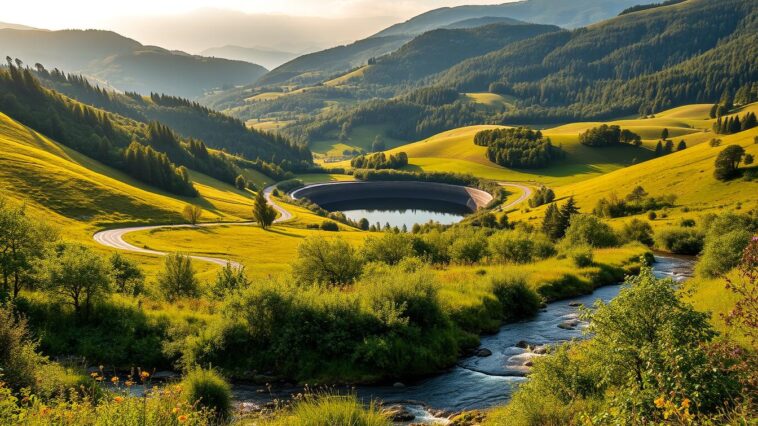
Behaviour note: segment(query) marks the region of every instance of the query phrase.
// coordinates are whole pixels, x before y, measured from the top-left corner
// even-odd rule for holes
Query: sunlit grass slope
[[[758,144],[753,140],[758,134],[758,127],[735,135],[717,135],[722,141],[721,146],[712,147],[707,142],[677,152],[582,182],[554,187],[558,198],[562,198],[573,195],[584,212],[591,211],[599,199],[615,193],[621,198],[638,185],[654,196],[673,194],[677,196],[676,207],[665,212],[667,217],[660,217],[651,223],[656,227],[678,223],[683,218],[694,218],[709,213],[718,213],[726,209],[749,209],[758,207],[758,182],[745,180],[740,178],[727,182],[718,181],[714,177],[714,163],[717,156],[727,145],[736,144],[741,146],[748,152],[758,157]],[[535,221],[544,215],[544,207],[527,212],[514,212],[512,218],[517,219],[530,218]]]
[[[24,126],[0,113],[0,194],[18,202],[25,203],[31,212],[60,226],[64,234],[72,238],[88,240],[97,228],[137,223],[170,223],[181,222],[181,212],[188,203],[198,204],[204,208],[203,220],[226,220],[234,221],[249,217],[252,200],[250,196],[216,180],[197,173],[190,174],[200,194],[199,198],[188,198],[171,195],[139,182],[124,174],[63,146]]]

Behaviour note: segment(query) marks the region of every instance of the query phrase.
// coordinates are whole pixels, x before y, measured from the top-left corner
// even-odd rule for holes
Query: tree
[[[699,312],[679,298],[674,280],[657,280],[650,268],[644,268],[639,276],[630,278],[617,297],[608,303],[597,302],[594,310],[586,310],[583,315],[589,322],[588,330],[592,335],[586,357],[592,360],[600,376],[599,383],[616,387],[620,391],[613,403],[625,414],[637,419],[641,417],[650,418],[655,410],[653,401],[663,395],[667,398],[690,399],[694,407],[707,412],[722,403],[724,394],[730,394],[723,386],[727,382],[706,354],[704,343],[711,341],[716,334],[708,321],[708,314]]]
[[[269,205],[265,197],[263,189],[256,194],[253,209],[253,215],[256,221],[263,230],[268,229],[273,223],[276,217],[276,211],[273,207]]]
[[[244,191],[247,186],[246,178],[242,175],[238,175],[235,180],[235,185],[239,190]]]
[[[244,266],[237,267],[233,266],[231,262],[227,262],[225,266],[217,273],[216,278],[211,287],[210,291],[212,296],[219,301],[231,293],[246,288],[250,283],[246,275]]]
[[[746,154],[743,162],[745,165],[749,165],[753,164],[754,160],[754,156],[751,154]]]
[[[144,274],[136,263],[126,258],[119,253],[114,253],[110,258],[110,264],[113,274],[113,279],[116,286],[116,290],[122,294],[135,295],[139,294],[144,280]]]
[[[49,249],[46,255],[38,264],[39,276],[46,290],[51,294],[67,300],[73,307],[77,314],[82,314],[82,306],[84,317],[88,316],[91,309],[91,305],[109,291],[112,280],[110,266],[102,257],[83,245],[71,243],[62,243],[53,248]]]
[[[369,230],[370,225],[368,220],[365,218],[361,218],[358,223],[359,230],[360,229],[365,231]]]
[[[0,287],[0,300],[4,293],[17,297],[22,287],[29,284],[33,281],[32,266],[35,261],[42,257],[46,246],[58,239],[57,231],[41,222],[36,221],[27,216],[23,207],[13,208],[0,198],[0,274],[2,278],[2,287]]]
[[[669,136],[669,132],[668,128],[664,128],[662,131],[661,135],[661,139],[665,141],[668,140]]]
[[[157,281],[162,295],[168,300],[175,300],[182,297],[196,297],[200,294],[198,281],[196,277],[194,268],[192,264],[192,260],[189,256],[177,253],[167,255],[164,264],[164,269],[159,273]]]
[[[687,148],[686,142],[684,140],[680,140],[680,141],[677,147],[677,151],[681,151]]]
[[[394,265],[406,258],[414,255],[413,242],[413,237],[403,233],[395,233],[385,232],[382,236],[369,238],[364,242],[363,252],[364,258],[368,261],[382,262],[390,265]]]
[[[646,198],[649,195],[642,186],[638,185],[625,197],[628,202],[640,202]]]
[[[658,142],[655,149],[655,156],[657,157],[661,157],[659,156],[663,155],[664,150],[663,149],[663,145],[661,141],[658,141]]]
[[[744,149],[738,145],[730,145],[720,152],[715,161],[715,168],[714,175],[717,180],[726,181],[735,178],[738,174],[738,167],[745,154]]]
[[[577,207],[573,196],[570,196],[564,205],[560,208],[559,215],[558,229],[559,239],[563,237],[571,222],[573,216],[579,213],[579,208]]]
[[[196,225],[201,217],[202,215],[202,208],[196,205],[186,205],[184,209],[182,214],[185,220],[192,225]]]
[[[555,203],[548,204],[542,224],[542,231],[551,239],[555,241],[562,237],[561,226],[561,219],[559,209]]]
[[[293,275],[300,284],[308,284],[321,283],[333,285],[351,284],[359,277],[362,271],[362,262],[355,249],[345,241],[341,239],[328,240],[320,237],[307,237],[298,248],[298,257],[293,266]]]
[[[672,152],[674,147],[674,144],[672,140],[666,140],[664,146],[664,152],[667,153],[667,154]]]

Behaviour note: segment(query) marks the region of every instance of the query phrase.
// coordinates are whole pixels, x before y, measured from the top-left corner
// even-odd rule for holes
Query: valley
[[[497,5],[460,5],[420,13],[360,40],[301,55],[261,40],[222,43],[197,55],[146,45],[108,30],[45,30],[19,24],[0,24],[0,48],[8,56],[0,71],[0,425],[261,425],[366,426],[400,424],[496,425],[653,424],[752,424],[756,418],[756,268],[758,253],[758,84],[756,0],[641,2],[637,0],[527,0]],[[271,71],[245,60],[267,60]],[[184,14],[149,19],[188,19]]]

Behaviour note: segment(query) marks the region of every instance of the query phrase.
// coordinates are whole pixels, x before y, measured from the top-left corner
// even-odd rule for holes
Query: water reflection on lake
[[[432,221],[444,224],[451,224],[462,220],[464,216],[472,212],[467,207],[454,203],[432,200],[400,198],[383,198],[379,199],[365,199],[351,200],[331,203],[320,205],[325,209],[332,212],[337,211],[343,212],[347,217],[355,221],[365,218],[373,225],[380,224],[383,228],[388,222],[391,226],[401,228],[405,225],[409,229],[416,223],[421,224]]]

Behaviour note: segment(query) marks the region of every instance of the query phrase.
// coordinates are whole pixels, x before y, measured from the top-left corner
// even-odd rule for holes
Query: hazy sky
[[[77,28],[101,28],[115,18],[142,15],[148,16],[181,14],[204,8],[225,9],[239,11],[252,14],[279,14],[335,18],[354,17],[379,17],[405,19],[427,10],[440,7],[467,4],[491,4],[508,2],[513,0],[310,0],[136,0],[123,1],[103,0],[31,0],[13,2],[11,6],[3,8],[0,20],[15,23],[50,29]]]

